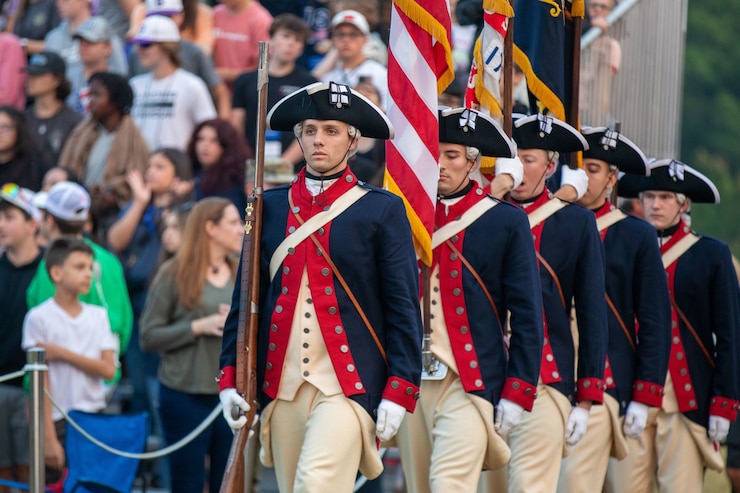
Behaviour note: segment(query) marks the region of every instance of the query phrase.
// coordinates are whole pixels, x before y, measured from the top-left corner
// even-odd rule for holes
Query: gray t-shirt
[[[119,0],[99,0],[99,5],[98,14],[106,19],[116,35],[124,40],[129,27],[129,20],[120,4]]]
[[[182,63],[181,68],[201,78],[210,90],[222,82],[221,77],[216,73],[212,59],[205,54],[197,45],[189,41],[181,40],[179,53]],[[137,50],[132,50],[129,57],[129,77],[133,77],[139,75],[150,72],[145,67],[141,66]]]
[[[99,125],[98,128],[98,138],[92,148],[87,161],[84,178],[84,185],[89,188],[93,186],[102,184],[106,166],[106,163],[114,138],[115,140],[116,132],[107,132],[106,129]]]

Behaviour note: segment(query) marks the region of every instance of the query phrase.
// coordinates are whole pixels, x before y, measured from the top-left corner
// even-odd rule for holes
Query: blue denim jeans
[[[222,416],[218,416],[214,422],[189,444],[169,456],[171,491],[181,493],[202,493],[206,477],[206,456],[210,458],[210,463],[208,479],[209,491],[215,493],[219,491],[233,435]],[[166,441],[168,445],[175,443],[197,427],[219,403],[218,394],[190,394],[175,390],[160,383],[160,412]]]

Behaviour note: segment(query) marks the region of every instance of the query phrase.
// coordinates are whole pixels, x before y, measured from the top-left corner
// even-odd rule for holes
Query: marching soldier
[[[606,393],[603,406],[592,407],[585,438],[570,449],[570,454],[562,461],[558,487],[560,493],[586,493],[603,489],[610,454],[618,460],[624,458],[627,452],[626,438],[639,439],[645,426],[649,408],[660,408],[670,349],[670,301],[654,228],[647,222],[626,214],[612,205],[606,195],[616,185],[618,171],[644,176],[648,173],[646,159],[638,147],[618,132],[602,127],[581,130],[590,148],[583,153],[583,168],[588,176],[588,189],[578,203],[594,212],[605,251],[609,341],[605,371]]]
[[[497,123],[485,115],[469,109],[459,108],[440,111],[439,177],[430,290],[431,311],[429,349],[425,346],[421,396],[415,413],[407,417],[398,433],[397,440],[409,492],[475,492],[482,469],[501,466],[509,460],[509,449],[502,438],[517,424],[524,410],[530,411],[534,402],[542,342],[542,306],[540,297],[531,295],[540,289],[535,255],[526,215],[517,207],[489,196],[470,176],[478,164],[480,155],[513,157],[514,148]],[[511,313],[511,345],[505,333],[507,310]]]
[[[718,240],[694,233],[682,217],[688,210],[691,202],[719,203],[719,192],[709,179],[689,166],[674,160],[662,160],[651,163],[649,178],[626,175],[619,181],[618,190],[624,197],[639,196],[647,219],[656,230],[669,290],[672,309],[670,356],[661,408],[650,408],[645,431],[637,441],[629,440],[629,455],[621,461],[610,460],[606,487],[612,492],[653,492],[655,480],[660,492],[701,491],[705,466],[722,471],[723,466],[718,444],[726,437],[730,422],[735,420],[738,407],[738,356],[740,352],[740,292],[728,246]]]
[[[603,251],[593,214],[585,209],[553,197],[545,185],[545,178],[554,171],[560,153],[587,149],[587,144],[579,132],[565,123],[549,116],[539,114],[519,119],[515,122],[513,134],[524,169],[524,181],[511,192],[511,198],[527,212],[539,263],[544,313],[544,340],[537,396],[532,412],[524,414],[520,423],[510,434],[511,459],[508,468],[489,473],[488,483],[489,491],[506,491],[513,492],[556,492],[560,467],[560,458],[585,435],[592,404],[602,404],[604,388],[604,367],[607,343],[606,305],[604,297],[604,264]],[[579,330],[578,342],[574,341],[571,331],[570,314],[574,298]]]
[[[264,196],[258,347],[259,400],[261,407],[261,461],[267,466],[275,466],[280,492],[352,492],[358,469],[370,479],[377,477],[383,469],[376,442],[393,438],[406,412],[413,412],[419,392],[422,330],[418,300],[418,272],[410,229],[401,199],[387,192],[358,182],[346,164],[361,135],[381,139],[392,138],[393,129],[382,111],[349,87],[331,82],[311,84],[283,98],[267,115],[270,129],[296,132],[308,166],[289,185],[266,190]],[[244,418],[235,421],[229,414],[234,403],[247,410],[247,404],[234,388],[239,293],[237,289],[224,331],[220,383],[225,418],[234,429],[244,425]]]

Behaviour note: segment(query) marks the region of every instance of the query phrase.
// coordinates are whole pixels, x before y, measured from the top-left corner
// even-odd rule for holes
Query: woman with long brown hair
[[[208,198],[196,203],[187,219],[180,249],[174,258],[163,264],[150,287],[140,325],[140,343],[143,350],[159,352],[161,359],[158,374],[160,382],[160,412],[166,442],[171,445],[193,430],[219,403],[218,388],[214,375],[218,368],[222,332],[231,299],[238,261],[234,255],[240,251],[243,233],[241,220],[235,206],[224,198]],[[225,466],[232,434],[224,421],[219,419],[188,445],[170,456],[171,491],[201,493],[206,481],[212,492],[218,491]],[[205,457],[210,456],[210,471],[206,479]]]

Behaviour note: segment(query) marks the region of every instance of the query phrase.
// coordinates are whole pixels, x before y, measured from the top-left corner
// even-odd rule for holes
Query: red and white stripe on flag
[[[388,83],[389,93],[387,113],[395,131],[395,138],[386,144],[386,161],[385,188],[403,198],[412,230],[417,254],[425,264],[430,265],[432,260],[431,237],[434,225],[434,212],[439,174],[438,161],[438,96],[454,78],[451,53],[451,21],[447,0],[394,0],[391,15],[388,61]]]

